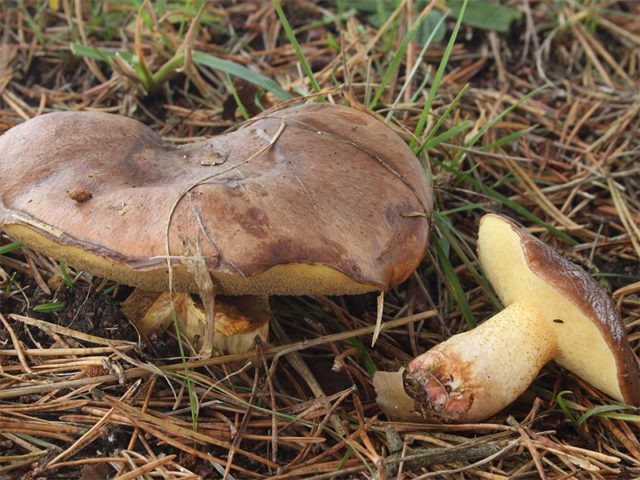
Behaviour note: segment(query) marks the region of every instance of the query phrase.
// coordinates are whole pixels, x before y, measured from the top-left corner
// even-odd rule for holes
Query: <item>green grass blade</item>
[[[637,408],[629,405],[617,404],[611,404],[607,405],[603,405],[595,407],[590,409],[585,413],[577,419],[578,425],[583,425],[585,421],[591,417],[596,415],[601,416],[606,416],[607,418],[611,418],[611,415],[622,410],[632,410],[637,411]],[[622,414],[628,417],[632,416],[636,418],[636,423],[640,417],[637,415]]]
[[[23,243],[18,241],[15,241],[1,247],[0,248],[0,255],[1,255],[20,249],[23,245]]]
[[[578,422],[578,420],[570,409],[570,404],[563,398],[567,395],[572,395],[574,392],[567,390],[563,390],[556,395],[556,401],[558,405],[566,417],[574,427],[578,431],[582,431],[581,426]]]
[[[421,65],[425,54],[435,37],[437,30],[444,22],[445,16],[443,15],[424,43],[420,53],[417,58],[411,71],[407,77],[402,87],[398,93],[387,117],[388,119],[397,105],[401,100],[404,93],[413,80]],[[417,89],[416,94],[422,91],[428,80],[428,75],[425,75],[422,85]]]
[[[176,71],[184,66],[185,59],[185,55],[179,55],[175,56],[160,66],[156,72],[152,74],[150,80],[152,89],[159,85],[161,85],[169,75],[172,72]]]
[[[280,4],[280,0],[273,0],[274,7],[284,29],[289,41],[293,47],[303,70],[305,74],[308,78],[314,91],[318,93],[322,90],[321,89],[316,79],[297,39]]]
[[[467,120],[456,126],[435,137],[430,139],[422,144],[416,153],[416,156],[420,154],[424,150],[428,150],[436,147],[440,144],[457,135],[465,130],[469,129],[473,125],[473,121]]]
[[[73,287],[73,282],[70,277],[67,270],[66,265],[64,262],[59,262],[59,266],[61,275],[64,283],[66,287],[71,288]]]
[[[64,302],[51,302],[49,303],[41,304],[33,307],[33,312],[46,313],[53,313],[61,311],[64,307]]]
[[[534,129],[536,127],[530,127],[525,129],[519,130],[496,140],[496,141],[490,144],[484,145],[478,148],[484,151],[489,151],[502,146],[510,143],[517,139],[522,137]]]
[[[216,57],[200,51],[194,50],[192,53],[192,61],[198,64],[206,66],[245,80],[262,88],[272,93],[281,100],[289,100],[294,97],[273,80],[237,63]],[[71,43],[71,50],[74,55],[90,58],[96,60],[107,62],[116,55],[120,55],[127,63],[133,62],[133,55],[128,52],[122,52],[75,43]],[[184,63],[184,59],[179,56],[173,59],[173,62],[165,64],[167,68],[178,68]],[[165,75],[166,73],[159,70],[155,76]]]
[[[17,274],[17,271],[14,271],[6,283],[6,285],[4,289],[4,295],[9,295],[13,286],[15,278]]]
[[[640,425],[640,415],[621,413],[604,413],[600,416],[608,418],[618,420],[626,422],[632,422]]]
[[[418,29],[424,20],[429,10],[425,9],[416,20],[411,28],[404,37],[400,45],[396,51],[388,68],[387,68],[375,94],[369,105],[369,109],[374,109],[378,103],[384,92],[386,87],[398,69],[408,45],[415,35]]]
[[[493,289],[488,281],[474,266],[479,262],[473,252],[473,248],[467,244],[461,236],[457,234],[455,229],[450,222],[442,212],[434,212],[434,223],[437,227],[438,231],[451,248],[466,267],[468,272],[472,275],[476,283],[487,293],[496,309],[502,309],[502,304],[493,291]],[[472,258],[466,253],[471,252]],[[479,208],[478,204],[475,208]]]
[[[550,225],[543,221],[528,210],[494,189],[480,182],[457,168],[433,158],[431,162],[456,176],[460,181],[468,183],[486,195],[494,199],[506,207],[516,212],[534,223],[543,227],[551,233],[564,241],[571,246],[575,246],[578,242],[565,233]]]
[[[71,51],[76,56],[105,62],[109,62],[109,60],[117,54],[121,55],[126,62],[131,62],[133,56],[127,52],[120,52],[116,50],[106,49],[72,42],[70,45]]]
[[[235,77],[241,78],[270,92],[276,96],[281,100],[289,100],[294,97],[274,81],[237,63],[210,55],[200,51],[194,50],[192,53],[192,61],[199,64],[216,69]]]
[[[467,147],[472,146],[497,122],[503,118],[509,113],[519,106],[527,100],[548,87],[548,85],[544,85],[537,88],[526,94],[504,110],[499,114],[488,122],[482,127],[478,131],[466,144]]]
[[[237,107],[245,121],[251,117],[250,116],[240,97],[230,76],[227,74],[226,76],[230,91],[231,92]]]
[[[194,387],[192,384],[192,380],[183,344],[180,327],[175,310],[172,309],[171,313],[179,350],[181,360],[184,370],[184,378],[188,395],[193,430],[197,431],[198,412],[197,405],[196,395]]]
[[[417,140],[422,134],[426,125],[429,114],[436,94],[443,76],[456,40],[458,32],[460,28],[468,0],[464,0],[461,10],[444,53],[437,70],[421,115],[414,131],[414,135],[410,145],[411,149],[415,149],[415,145]]]
[[[420,147],[416,150],[414,152],[416,156],[420,155],[424,150],[428,151],[444,141],[444,139],[437,141],[432,138],[439,129],[447,118],[449,118],[454,108],[459,103],[466,92],[469,86],[465,85],[458,93],[451,103],[447,107],[435,124],[431,129]],[[445,138],[451,137],[450,135]]]
[[[465,294],[465,292],[456,274],[449,257],[449,252],[451,247],[444,236],[439,236],[433,233],[431,243],[435,250],[438,262],[444,274],[447,288],[453,295],[466,323],[469,328],[474,328],[476,324],[471,308]],[[436,231],[441,234],[441,228],[435,228]],[[434,226],[438,227],[438,225],[434,223]]]
[[[29,13],[31,9],[26,7],[24,0],[19,0],[18,4],[20,8],[21,14],[23,18],[38,41],[39,45],[45,45],[48,43],[45,39],[44,33],[38,22]]]

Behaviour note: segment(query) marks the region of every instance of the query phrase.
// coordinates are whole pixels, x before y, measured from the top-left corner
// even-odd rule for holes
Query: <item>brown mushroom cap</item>
[[[242,125],[236,130],[204,141],[181,146],[168,145],[141,123],[121,116],[94,112],[60,112],[43,115],[13,128],[0,137],[0,169],[4,174],[0,192],[0,227],[13,238],[80,269],[127,284],[158,291],[169,288],[167,256],[172,260],[174,290],[190,292],[199,291],[186,265],[193,256],[203,258],[221,294],[345,294],[388,289],[404,280],[416,267],[426,252],[432,203],[430,183],[419,161],[395,132],[366,112],[329,104],[308,104],[263,115]]]
[[[481,263],[488,278],[504,305],[510,305],[518,301],[525,301],[534,304],[542,319],[554,333],[557,344],[554,360],[612,397],[637,406],[640,402],[640,373],[637,362],[631,349],[618,311],[609,296],[585,270],[567,260],[541,241],[507,218],[491,214],[482,218],[479,233],[478,248]]]

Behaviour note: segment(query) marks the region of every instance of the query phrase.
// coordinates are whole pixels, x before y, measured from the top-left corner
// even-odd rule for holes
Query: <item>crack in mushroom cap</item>
[[[4,176],[0,192],[0,228],[17,240],[78,268],[117,281],[154,290],[167,290],[169,281],[167,255],[171,259],[173,288],[197,293],[197,287],[182,258],[195,255],[203,259],[222,294],[343,294],[388,289],[403,281],[415,269],[426,253],[432,204],[431,186],[422,166],[401,137],[370,114],[350,108],[327,104],[308,104],[269,113],[242,124],[236,130],[199,142],[178,146],[163,142],[152,130],[133,119],[99,112],[59,112],[42,115],[15,127],[0,137],[0,167]],[[68,193],[82,189],[90,197],[77,202]]]
[[[640,402],[640,372],[637,361],[630,347],[619,312],[610,297],[586,271],[568,260],[526,230],[505,217],[489,213],[481,221],[478,248],[481,262],[488,278],[504,305],[508,305],[518,300],[523,300],[534,304],[542,317],[553,329],[558,346],[554,360],[612,397],[637,406]],[[514,234],[519,241],[509,240]],[[527,266],[523,270],[519,265]]]

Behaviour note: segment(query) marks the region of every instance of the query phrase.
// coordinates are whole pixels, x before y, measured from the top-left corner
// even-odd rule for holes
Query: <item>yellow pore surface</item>
[[[211,274],[220,294],[233,295],[328,295],[359,294],[379,290],[379,286],[358,282],[329,265],[301,263],[278,264],[259,274],[251,276],[236,275],[222,271],[212,271]],[[152,269],[136,269],[124,262],[117,262],[105,255],[101,255],[75,245],[63,244],[40,232],[33,228],[17,224],[3,226],[8,235],[30,247],[65,263],[79,270],[85,271],[102,278],[106,278],[128,285],[141,287],[153,291],[169,291],[169,271],[163,261],[158,262],[159,266]],[[173,267],[171,280],[174,291],[199,293],[192,274],[183,266],[179,264]]]
[[[544,327],[552,331],[557,345],[554,360],[605,393],[622,402],[622,395],[618,380],[618,374],[614,354],[592,319],[586,316],[577,305],[556,290],[542,278],[529,268],[522,248],[520,235],[509,222],[496,215],[488,215],[482,219],[479,233],[478,246],[479,257],[485,273],[504,305],[508,305],[520,300],[535,305]]]

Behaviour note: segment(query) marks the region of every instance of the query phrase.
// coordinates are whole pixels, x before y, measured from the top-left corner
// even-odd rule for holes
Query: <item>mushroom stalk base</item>
[[[515,400],[529,385],[543,366],[555,356],[556,344],[552,328],[543,321],[533,305],[523,302],[515,302],[476,328],[454,336],[414,359],[409,365],[405,381],[405,388],[410,396],[414,398],[417,410],[424,418],[458,422],[471,422],[485,419],[498,412]]]
[[[183,293],[173,293],[172,297],[168,292],[158,293],[136,289],[133,293],[122,305],[122,311],[133,324],[144,334],[148,336],[155,330],[164,330],[171,326],[175,318],[179,325],[181,334],[191,345],[194,351],[214,351],[218,353],[243,353],[253,348],[257,335],[263,343],[267,341],[270,316],[269,300],[267,296],[244,296],[230,297],[216,296],[215,301],[215,319],[212,323],[207,317],[206,308],[191,295]],[[208,337],[215,328],[212,338]]]

